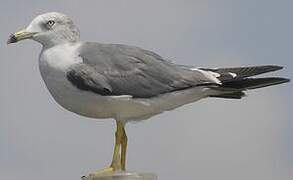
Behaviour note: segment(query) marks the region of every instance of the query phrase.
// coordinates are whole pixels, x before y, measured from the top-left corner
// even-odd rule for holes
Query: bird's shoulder
[[[135,46],[120,44],[107,44],[92,42],[86,42],[82,43],[79,49],[79,56],[83,59],[84,63],[92,65],[107,65],[107,64],[121,67],[125,66],[129,66],[130,64],[138,66],[147,65],[158,64],[171,65],[171,62],[165,59],[156,53],[139,47]]]

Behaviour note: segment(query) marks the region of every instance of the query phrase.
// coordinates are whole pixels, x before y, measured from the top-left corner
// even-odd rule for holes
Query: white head
[[[63,14],[55,12],[49,12],[51,13],[46,13],[38,16],[23,30],[11,35],[7,43],[14,43],[26,39],[32,39],[40,43],[44,46],[49,47],[60,44],[65,43],[71,43],[79,41],[79,31],[70,18]]]

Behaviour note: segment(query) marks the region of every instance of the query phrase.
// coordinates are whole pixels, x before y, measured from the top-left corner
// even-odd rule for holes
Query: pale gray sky
[[[93,121],[66,111],[54,102],[41,79],[38,69],[38,55],[42,46],[32,41],[26,41],[10,46],[5,45],[8,35],[26,26],[36,15],[51,11],[58,11],[69,15],[80,28],[82,39],[86,41],[93,41],[130,44],[154,51],[181,64],[189,64],[204,67],[218,67],[250,65],[276,64],[285,66],[285,69],[275,74],[293,79],[293,63],[292,59],[293,25],[293,0],[244,0],[149,0],[145,1],[131,0],[98,0],[94,1],[52,0],[48,1],[30,0],[23,1],[11,0],[2,0],[0,10],[1,29],[0,34],[0,79],[1,83],[0,106],[0,179],[11,180],[21,179],[36,180],[50,180],[55,179],[78,180],[80,176],[108,165],[111,159],[113,144],[114,121],[108,120]],[[290,180],[293,175],[293,115],[292,110],[293,104],[292,83],[253,91],[243,100],[206,99],[160,115],[142,123],[129,124],[127,128],[129,139],[128,166],[130,170],[148,171],[157,173],[160,180],[196,179],[205,180],[217,179],[230,180]]]

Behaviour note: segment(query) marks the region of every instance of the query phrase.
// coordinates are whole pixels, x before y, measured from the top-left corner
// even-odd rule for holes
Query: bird
[[[7,44],[15,43],[27,39],[31,39],[41,44],[42,48],[39,58],[39,67],[42,78],[47,88],[55,101],[67,110],[85,117],[96,119],[114,119],[116,123],[115,140],[113,155],[110,165],[104,169],[95,171],[94,174],[100,174],[121,171],[126,171],[126,156],[128,139],[125,128],[127,122],[136,122],[148,119],[163,112],[173,110],[186,104],[192,103],[205,98],[242,99],[245,95],[245,91],[289,82],[289,79],[280,77],[254,77],[261,74],[279,70],[284,67],[273,65],[269,65],[238,67],[218,68],[203,68],[187,65],[181,65],[166,59],[154,52],[134,46],[121,44],[110,44],[94,42],[85,42],[81,41],[78,27],[74,24],[73,20],[63,13],[55,12],[50,12],[36,16],[25,29],[10,35]]]

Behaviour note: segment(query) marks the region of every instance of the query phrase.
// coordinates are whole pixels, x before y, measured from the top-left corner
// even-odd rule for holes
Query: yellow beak
[[[15,43],[22,40],[31,38],[31,37],[37,33],[33,32],[27,32],[24,28],[24,30],[19,31],[11,35],[10,36],[7,42],[8,43],[6,44]]]

